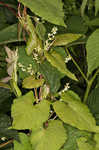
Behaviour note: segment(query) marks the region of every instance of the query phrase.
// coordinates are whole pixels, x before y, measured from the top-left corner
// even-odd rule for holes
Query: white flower
[[[58,93],[61,94],[67,91],[68,91],[68,90],[70,87],[69,83],[66,83],[66,84],[63,90]]]
[[[65,59],[65,63],[67,63],[71,60],[71,56],[67,56]]]

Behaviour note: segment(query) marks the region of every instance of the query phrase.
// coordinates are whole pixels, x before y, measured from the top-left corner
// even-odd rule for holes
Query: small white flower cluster
[[[55,35],[57,32],[58,28],[57,27],[53,27],[50,34],[49,32],[48,34],[48,38],[45,42],[45,44],[44,49],[46,50],[50,49],[48,48],[52,45],[54,38],[55,40]]]
[[[71,56],[70,55],[65,58],[65,63],[67,63],[71,60]]]
[[[58,93],[61,94],[65,92],[66,90],[67,92],[70,87],[69,83],[66,83],[66,84],[63,90]]]
[[[40,63],[39,58],[37,53],[33,52],[33,60],[36,60],[38,62],[36,63]]]
[[[33,75],[34,73],[33,69],[32,68],[32,63],[31,65],[30,63],[28,67],[26,67],[19,62],[18,65],[19,69],[20,67],[22,71],[25,72],[30,73],[28,74]]]

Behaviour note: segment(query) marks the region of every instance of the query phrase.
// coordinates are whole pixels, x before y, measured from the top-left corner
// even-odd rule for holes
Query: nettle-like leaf
[[[45,128],[42,128],[34,132],[32,132],[31,138],[31,142],[33,149],[38,150],[60,150],[58,149],[62,147],[64,143],[67,138],[66,130],[65,130],[61,121],[57,120],[53,120],[48,122],[48,127],[44,129]]]
[[[18,141],[14,140],[14,150],[28,150],[26,149],[31,150],[32,150],[32,148],[29,138],[26,134],[22,133],[19,133],[19,140],[21,141]]]
[[[94,145],[90,144],[87,140],[88,139],[84,137],[80,137],[81,138],[77,139],[77,142],[79,150],[91,150],[95,149]]]
[[[82,34],[78,34],[67,33],[65,34],[56,35],[55,37],[55,40],[53,44],[53,46],[64,46],[77,40],[82,36]]]
[[[93,132],[97,132],[95,131],[99,132],[99,127],[96,126],[96,123],[94,118],[90,112],[87,106],[81,102],[81,101],[70,96],[69,98],[68,95],[68,91],[62,95],[61,98],[62,101],[55,101],[57,102],[53,103],[53,107],[56,113],[62,121],[75,127],[81,130],[91,131]]]
[[[95,15],[97,15],[99,10],[99,0],[95,0]]]
[[[99,29],[98,29],[92,33],[89,38],[86,45],[87,52],[87,56],[88,68],[88,74],[89,74],[95,69],[98,67],[99,67],[99,43],[98,39],[99,35]]]
[[[60,82],[61,78],[65,77],[63,76],[65,75],[60,72],[47,61],[44,61],[41,65],[40,63],[39,71],[43,76],[46,82],[50,87],[50,92],[54,93],[58,91],[59,87],[61,86]]]
[[[31,11],[37,15],[50,22],[55,24],[65,26],[63,18],[64,16],[63,9],[63,5],[61,0],[49,0],[51,1],[47,0],[35,0],[37,1],[31,0],[26,1],[28,0],[19,0],[19,2],[20,2],[27,7],[30,8]]]
[[[12,123],[13,128],[18,129],[34,129],[34,130],[40,127],[48,118],[50,109],[50,105],[48,101],[44,100],[39,103],[35,105],[33,105],[33,101],[35,101],[33,96],[33,92],[31,91],[25,95],[18,98],[14,100],[14,102],[12,106],[11,112],[13,120],[13,125]]]
[[[51,63],[51,65],[55,67],[61,72],[70,78],[74,79],[72,80],[77,80],[74,74],[71,73],[66,67],[64,59],[62,58],[60,54],[55,51],[54,50],[51,54],[47,52],[45,52],[45,56],[50,63]]]
[[[29,89],[36,88],[37,88],[43,85],[44,81],[44,79],[36,79],[32,76],[28,76],[30,77],[25,78],[22,83],[22,87],[25,88]]]
[[[46,29],[44,25],[42,24],[44,23],[38,22],[36,26],[36,32],[38,36],[41,40],[45,40]]]

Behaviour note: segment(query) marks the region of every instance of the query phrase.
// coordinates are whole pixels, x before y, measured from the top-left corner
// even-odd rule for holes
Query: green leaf
[[[99,0],[95,0],[95,15],[97,15],[99,10]]]
[[[83,137],[79,137],[81,138],[77,139],[77,143],[79,148],[79,150],[93,150],[95,148],[92,144],[88,143],[87,138]]]
[[[44,81],[44,79],[36,79],[32,76],[30,76],[28,77],[23,80],[22,87],[25,88],[29,89],[36,88],[37,88],[43,85]]]
[[[36,32],[39,37],[41,40],[45,40],[45,36],[46,30],[45,25],[44,27],[43,23],[39,22],[38,24],[37,22],[36,28]]]
[[[54,24],[65,26],[63,18],[64,16],[63,9],[63,5],[61,0],[49,0],[51,1],[47,0],[35,0],[37,1],[30,0],[26,1],[28,0],[19,0],[19,2],[20,2],[27,7],[30,8],[31,11],[37,15],[50,22]]]
[[[23,67],[21,68],[20,66],[19,68],[19,64],[18,66],[19,76],[21,79],[25,79],[24,78],[29,76],[31,74],[28,72],[28,68],[30,67],[31,64],[32,66],[32,68],[31,68],[35,74],[36,71],[37,73],[38,68],[38,64],[33,60],[32,56],[27,56],[26,52],[25,51],[25,47],[24,46],[20,46],[18,49],[18,53],[19,57],[18,59],[18,64],[20,63],[20,65],[21,63]],[[22,68],[24,68],[26,71],[22,71]]]
[[[53,120],[48,122],[48,127],[44,129],[45,128],[42,128],[38,130],[37,131],[32,133],[31,137],[31,141],[32,147],[36,150],[57,150],[62,147],[62,146],[67,138],[66,131],[63,126],[62,122],[57,120]]]
[[[32,150],[32,148],[31,144],[29,140],[29,138],[26,134],[22,133],[19,133],[19,137],[20,139],[19,140],[21,141],[18,141],[14,140],[14,150]]]
[[[81,9],[81,14],[83,18],[85,10],[87,4],[87,0],[83,0],[82,2]]]
[[[40,63],[39,71],[44,77],[45,80],[50,87],[50,92],[54,93],[58,91],[59,87],[61,86],[60,82],[61,78],[65,77],[63,76],[65,75],[60,72],[48,62],[46,61],[44,61],[41,65]]]
[[[92,73],[92,71],[98,67],[99,67],[99,43],[98,39],[99,35],[99,29],[98,29],[92,33],[89,37],[86,45],[87,52],[87,56],[88,68],[88,74]]]
[[[94,139],[96,143],[96,150],[98,150],[99,148],[99,134],[97,132],[94,136]]]
[[[57,101],[54,103],[53,104],[54,109],[56,113],[62,121],[75,127],[81,130],[92,131],[92,132],[96,132],[96,129],[99,133],[99,128],[95,126],[97,125],[96,124],[95,120],[89,110],[87,106],[80,101],[80,100],[73,97],[69,96],[68,91],[62,95],[61,100],[63,101]]]
[[[12,24],[14,25],[11,25],[7,27],[0,31],[0,45],[3,44],[11,43],[14,42],[18,42],[19,41],[18,38],[17,33],[18,35],[17,30],[17,24]],[[5,37],[5,35],[6,35],[6,36]],[[22,40],[22,39],[21,38],[21,40]]]
[[[31,91],[25,95],[18,98],[14,100],[14,104],[12,106],[11,112],[13,120],[13,125],[12,123],[13,128],[18,129],[34,129],[34,130],[38,128],[47,120],[49,115],[50,105],[48,101],[44,100],[39,103],[35,105],[33,105],[33,101],[35,101],[33,96],[33,92]]]
[[[93,135],[91,133],[84,131],[78,130],[78,129],[66,124],[64,124],[65,129],[66,127],[67,133],[67,137],[68,137],[63,147],[63,150],[78,150],[78,148],[76,140],[81,137],[85,137],[89,138]]]
[[[55,51],[54,50],[51,54],[47,52],[45,52],[45,56],[50,63],[51,63],[51,65],[55,67],[61,72],[70,78],[74,80],[77,80],[75,76],[73,76],[75,75],[71,73],[66,67],[64,59],[62,58],[60,54]]]
[[[0,88],[0,113],[6,113],[10,111],[11,106],[12,102],[11,91],[7,89],[4,88]],[[6,94],[5,95],[5,93],[6,93]]]
[[[55,37],[55,43],[54,41],[53,46],[63,46],[73,42],[79,39],[82,35],[83,34],[79,34],[65,33],[67,34],[63,34],[57,35]]]
[[[88,28],[85,24],[84,19],[83,21],[82,17],[78,16],[73,16],[69,17],[69,19],[67,21],[67,31],[70,33],[75,33],[78,34],[76,33],[81,34],[85,34],[86,33]]]
[[[99,87],[95,89],[90,93],[90,95],[88,97],[87,102],[88,106],[90,109],[90,110],[94,116],[96,120],[97,125],[99,125],[98,121],[99,123]]]

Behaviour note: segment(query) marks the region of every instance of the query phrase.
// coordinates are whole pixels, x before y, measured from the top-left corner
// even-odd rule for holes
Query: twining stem
[[[80,72],[83,78],[85,79],[86,83],[88,83],[88,80],[84,73],[83,73],[81,69],[74,59],[71,55],[68,49],[65,47],[67,53],[71,58],[73,62],[77,68]]]
[[[91,79],[91,80],[88,81],[87,88],[85,93],[83,102],[86,103],[87,103],[87,99],[92,85],[94,80],[95,80],[96,77],[99,72],[99,70],[97,70]]]

